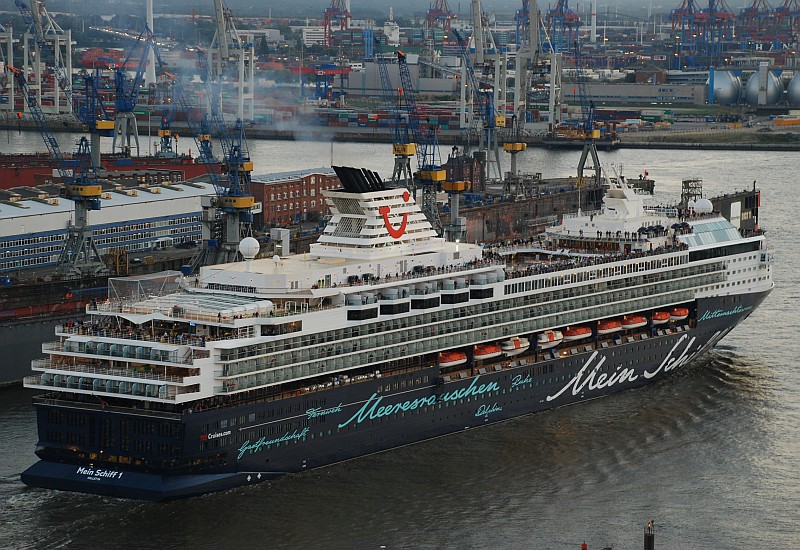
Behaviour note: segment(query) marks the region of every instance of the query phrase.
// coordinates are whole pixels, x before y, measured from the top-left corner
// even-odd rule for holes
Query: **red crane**
[[[427,11],[426,18],[426,28],[430,29],[439,26],[445,31],[449,31],[451,27],[451,20],[457,18],[457,15],[450,10],[447,0],[436,0]]]
[[[351,16],[345,0],[331,0],[331,4],[324,12],[324,47],[333,47],[333,30],[348,30]]]

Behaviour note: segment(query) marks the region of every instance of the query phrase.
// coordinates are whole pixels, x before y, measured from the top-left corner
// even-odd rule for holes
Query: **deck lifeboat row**
[[[530,341],[524,337],[513,337],[508,340],[503,341],[499,345],[491,343],[476,345],[474,349],[473,358],[478,361],[492,359],[504,354],[508,356],[513,356],[526,352],[530,347]],[[563,341],[576,341],[592,336],[592,329],[586,326],[567,327],[563,332],[556,330],[547,330],[538,334],[536,339],[537,347],[542,350],[548,349],[556,346]],[[648,318],[642,315],[623,316],[622,321],[611,319],[598,322],[597,335],[608,335],[623,330],[629,330],[647,326]],[[658,311],[652,314],[651,321],[654,326],[674,321],[687,319],[689,312],[688,308],[675,307],[670,311]],[[439,364],[443,367],[457,366],[468,362],[466,353],[455,351],[446,351],[439,354]]]

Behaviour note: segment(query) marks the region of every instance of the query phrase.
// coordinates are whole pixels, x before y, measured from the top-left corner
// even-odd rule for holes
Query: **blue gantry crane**
[[[99,210],[101,206],[102,187],[98,181],[88,139],[84,136],[80,138],[75,154],[70,159],[64,156],[55,137],[50,130],[35,94],[28,85],[24,72],[18,68],[6,64],[6,69],[12,72],[51,157],[57,161],[57,170],[64,186],[62,196],[74,202],[75,208],[75,221],[70,225],[68,236],[58,260],[57,274],[65,278],[99,274],[106,271],[95,243],[88,222],[88,211]]]
[[[144,72],[147,66],[150,50],[156,51],[155,37],[149,27],[145,26],[125,60],[114,68],[115,80],[115,101],[116,111],[114,119],[115,124],[112,148],[114,152],[118,151],[130,156],[134,142],[138,156],[140,149],[136,117],[133,111],[137,105],[139,93],[144,79]],[[130,68],[134,70],[133,78],[129,78],[127,73]]]
[[[215,191],[215,199],[206,211],[205,220],[209,233],[197,262],[209,261],[219,263],[235,261],[239,255],[238,246],[241,239],[251,233],[252,211],[255,204],[251,189],[251,173],[254,167],[249,155],[242,119],[237,119],[233,132],[229,133],[222,111],[219,87],[212,79],[207,54],[198,48],[198,58],[202,75],[205,80],[209,106],[207,112],[198,120],[197,113],[202,111],[192,97],[184,91],[175,94],[186,112],[189,125],[199,151],[198,161],[204,164]],[[213,154],[212,133],[222,148],[222,163]]]
[[[90,148],[92,156],[92,164],[97,167],[101,167],[100,142],[100,137],[113,137],[115,124],[105,107],[97,84],[100,79],[99,68],[84,76],[84,92],[82,98],[77,98],[73,105],[73,111],[83,126],[83,131],[90,134]]]
[[[404,95],[401,88],[393,88],[389,74],[387,57],[381,53],[379,45],[376,60],[378,66],[386,111],[392,114],[391,123],[393,136],[392,149],[395,160],[391,179],[394,185],[405,187],[413,193],[414,189],[413,173],[411,167],[411,158],[417,155],[417,145],[413,140],[409,126],[409,120],[408,109],[403,105]]]
[[[441,157],[439,152],[437,130],[435,125],[428,124],[424,136],[420,123],[420,113],[417,106],[416,93],[408,66],[406,55],[398,49],[397,54],[400,78],[402,87],[400,92],[405,98],[405,105],[407,109],[408,123],[415,143],[422,145],[417,148],[417,157],[419,169],[416,175],[422,189],[422,209],[428,219],[437,230],[441,230],[441,224],[435,195],[446,178],[446,172],[441,165]]]

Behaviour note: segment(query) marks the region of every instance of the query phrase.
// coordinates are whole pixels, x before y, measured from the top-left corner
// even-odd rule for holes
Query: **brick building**
[[[285,226],[319,218],[319,216],[327,214],[328,210],[321,192],[326,189],[333,189],[342,187],[339,180],[332,168],[318,168],[253,176],[251,188],[256,202],[261,202],[263,206],[262,211],[254,216],[255,227],[264,227]]]

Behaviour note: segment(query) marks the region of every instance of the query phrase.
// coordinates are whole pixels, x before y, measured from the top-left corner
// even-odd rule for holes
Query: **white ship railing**
[[[39,370],[62,371],[92,374],[161,381],[177,383],[185,383],[185,378],[199,375],[199,371],[195,373],[184,376],[177,376],[159,373],[149,369],[145,370],[139,369],[127,369],[115,367],[111,368],[93,365],[83,364],[68,365],[66,364],[53,364],[50,359],[38,359],[31,362],[32,370]]]
[[[95,349],[90,352],[83,350],[68,348],[63,341],[51,341],[42,344],[42,350],[60,352],[70,354],[75,354],[75,356],[87,356],[110,359],[111,360],[127,360],[130,362],[144,362],[161,365],[164,364],[189,365],[193,365],[194,360],[191,354],[187,357],[183,358],[175,356],[156,359],[124,355],[112,355],[109,348],[109,353],[100,353]]]

